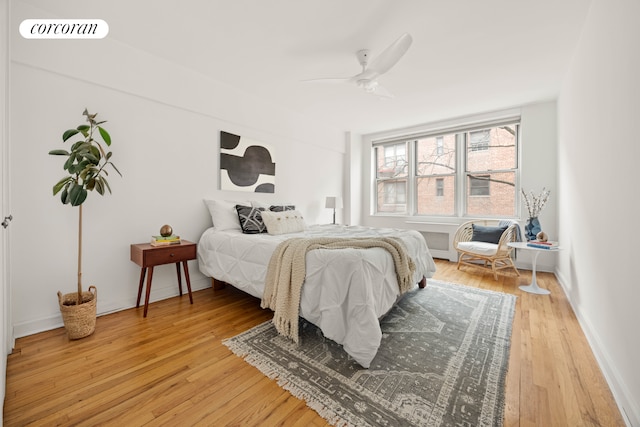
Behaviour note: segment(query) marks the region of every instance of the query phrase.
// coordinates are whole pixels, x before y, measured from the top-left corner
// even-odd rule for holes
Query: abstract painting
[[[273,159],[273,149],[262,143],[231,133],[220,131],[220,190],[244,191],[264,193],[275,193],[275,163]]]

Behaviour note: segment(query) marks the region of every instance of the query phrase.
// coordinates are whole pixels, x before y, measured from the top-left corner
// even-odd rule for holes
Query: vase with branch
[[[525,234],[528,241],[535,240],[537,235],[541,230],[539,219],[539,215],[546,204],[550,193],[550,191],[543,187],[541,193],[537,195],[531,191],[527,194],[523,188],[522,190],[523,198],[526,209],[527,208],[529,216],[525,228]]]
[[[112,152],[107,150],[111,145],[111,135],[104,129],[103,125],[107,121],[96,121],[97,113],[91,115],[86,108],[83,113],[88,124],[82,124],[73,129],[66,130],[62,136],[63,144],[76,136],[80,136],[80,139],[73,143],[69,150],[57,149],[49,151],[50,155],[67,157],[62,168],[68,173],[53,186],[53,196],[59,194],[62,204],[78,207],[78,255],[77,294],[76,298],[66,298],[63,304],[60,292],[58,292],[62,311],[63,306],[72,306],[81,307],[86,301],[82,300],[92,299],[92,295],[89,291],[83,294],[82,279],[82,206],[91,190],[103,196],[107,191],[111,194],[111,189],[107,179],[108,173],[107,166],[122,176],[111,160]],[[91,334],[95,328],[95,298],[93,298],[93,326],[85,336]],[[80,338],[83,336],[73,336],[67,324],[67,319],[63,310],[63,320],[71,338]],[[74,335],[84,335],[81,331]],[[99,143],[98,137],[103,141]]]

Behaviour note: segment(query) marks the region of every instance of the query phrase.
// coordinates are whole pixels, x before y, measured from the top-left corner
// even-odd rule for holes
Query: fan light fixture
[[[353,84],[365,92],[383,98],[393,98],[393,95],[381,85],[377,81],[378,78],[389,71],[404,55],[412,44],[412,38],[409,33],[403,34],[395,41],[370,62],[370,51],[367,49],[362,49],[356,52],[356,56],[358,61],[361,66],[361,72],[352,77],[340,78],[326,78],[303,80],[309,82],[343,83]]]

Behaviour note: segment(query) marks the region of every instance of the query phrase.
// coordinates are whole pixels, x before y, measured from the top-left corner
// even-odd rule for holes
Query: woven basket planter
[[[96,317],[97,287],[91,285],[88,291],[82,292],[82,304],[76,305],[77,297],[77,293],[62,294],[58,292],[59,305],[62,315],[65,328],[69,338],[73,340],[83,338],[90,335],[95,331]]]

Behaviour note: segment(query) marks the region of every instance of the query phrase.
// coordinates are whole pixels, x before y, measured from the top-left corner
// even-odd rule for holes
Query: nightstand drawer
[[[158,265],[181,262],[196,259],[197,244],[183,240],[181,244],[175,245],[155,247],[148,244],[137,244],[131,245],[131,260],[142,267],[150,267]]]
[[[179,262],[196,258],[196,245],[190,245],[184,246],[180,245],[159,248],[157,247],[153,250],[147,251],[145,254],[145,265],[158,265]]]

